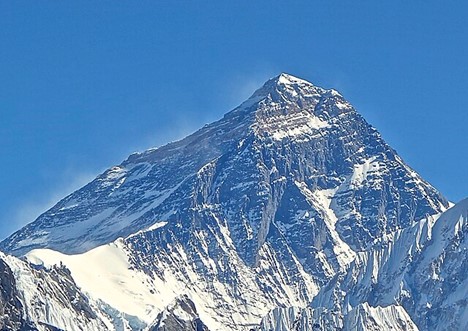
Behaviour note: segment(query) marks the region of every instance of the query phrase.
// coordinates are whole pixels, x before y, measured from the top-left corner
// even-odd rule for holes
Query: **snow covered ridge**
[[[0,249],[10,254],[27,258],[30,264],[9,256],[4,257],[23,271],[17,278],[20,293],[24,278],[31,282],[36,276],[54,284],[54,265],[62,263],[69,272],[67,286],[85,299],[96,319],[84,319],[77,329],[92,330],[96,322],[102,330],[135,330],[156,329],[174,323],[184,324],[184,329],[200,327],[210,330],[256,330],[275,307],[298,307],[293,313],[302,312],[306,321],[313,321],[318,311],[329,317],[320,321],[341,327],[352,324],[359,330],[372,319],[376,321],[375,329],[416,325],[420,330],[429,330],[428,322],[415,316],[443,316],[447,322],[456,323],[439,311],[456,307],[460,321],[466,321],[463,302],[452,296],[450,303],[431,292],[420,298],[418,293],[444,285],[449,293],[456,282],[465,282],[464,265],[445,264],[439,253],[435,265],[431,254],[425,260],[417,253],[431,242],[438,247],[449,247],[426,234],[461,232],[466,221],[454,222],[453,230],[435,230],[439,221],[427,219],[427,215],[437,215],[447,210],[448,202],[439,192],[412,170],[338,92],[321,88],[291,75],[283,74],[268,81],[247,100],[218,121],[205,126],[186,138],[155,149],[133,154],[119,165],[110,168],[87,185],[66,197],[39,218],[0,243]],[[23,315],[71,331],[77,311],[72,308],[61,320],[56,314]],[[447,270],[457,281],[439,272],[431,272],[435,280],[428,283],[408,276],[407,264],[413,266],[412,275],[421,267]],[[275,318],[270,322],[288,325],[292,318],[288,308],[283,308],[284,323]],[[453,261],[463,261],[464,251],[453,246]],[[25,297],[36,290],[23,287]],[[397,244],[406,248],[396,249]]]
[[[399,306],[377,307],[372,307],[366,303],[355,306],[344,316],[333,311],[321,308],[299,308],[295,307],[283,308],[277,308],[270,312],[262,321],[260,327],[260,331],[304,331],[327,330],[344,330],[351,331],[374,330],[397,330],[418,331],[417,327],[403,308]]]
[[[2,309],[2,320],[0,325],[3,330],[84,330],[96,331],[109,329],[111,324],[109,316],[105,315],[96,307],[96,303],[89,300],[77,287],[67,269],[63,267],[55,266],[49,270],[37,269],[29,264],[14,257],[0,253],[0,264],[2,271],[0,292],[0,306],[7,307]]]
[[[210,164],[226,178],[215,175],[217,180],[205,188],[214,190],[221,189],[218,202],[226,202],[234,196],[242,198],[249,191],[272,196],[274,190],[282,197],[282,186],[290,181],[304,182],[315,190],[336,189],[337,193],[332,202],[339,219],[337,225],[355,248],[359,249],[368,245],[374,236],[409,224],[414,220],[441,211],[448,206],[447,201],[432,187],[411,170],[382,139],[377,131],[367,123],[341,95],[333,90],[327,90],[287,74],[282,74],[265,83],[248,101],[225,115],[223,119],[208,125],[182,140],[154,149],[132,155],[119,166],[112,167],[83,188],[71,194],[37,219],[2,242],[0,249],[19,256],[35,248],[45,247],[68,253],[81,253],[147,228],[157,221],[165,222],[193,202],[191,197],[199,188],[195,186],[200,171]],[[369,180],[359,182],[349,181],[355,171],[371,159],[374,164],[381,165]],[[258,220],[265,216],[266,226],[272,217],[260,207],[254,219],[249,219],[254,234],[260,227]],[[223,187],[233,187],[239,184],[253,184],[231,193]],[[251,247],[251,259],[261,245],[257,243]],[[361,229],[352,239],[353,229]],[[271,203],[276,198],[265,196]],[[231,207],[225,204],[222,209]]]
[[[467,243],[468,221],[468,198],[436,217],[430,217],[380,240],[372,251],[359,253],[347,272],[336,276],[327,286],[322,288],[311,304],[312,307],[323,307],[344,314],[351,308],[362,303],[368,303],[373,306],[384,306],[397,305],[404,308],[420,330],[468,330],[468,247]]]
[[[168,316],[172,323],[183,320],[188,331],[198,323],[209,330],[236,330],[287,331],[343,328],[347,330],[444,330],[466,330],[467,322],[466,236],[468,217],[468,199],[439,215],[417,222],[407,229],[399,230],[380,240],[372,251],[358,253],[350,268],[338,274],[313,298],[309,308],[300,308],[295,305],[307,306],[306,302],[297,302],[289,308],[276,308],[268,312],[267,307],[273,308],[276,301],[267,299],[272,296],[282,297],[281,288],[288,289],[288,284],[284,283],[274,289],[275,280],[269,284],[272,294],[256,290],[249,298],[249,287],[238,288],[239,294],[233,293],[231,288],[219,281],[213,282],[213,276],[207,272],[197,275],[196,270],[183,260],[187,257],[180,247],[173,251],[166,263],[163,255],[157,263],[166,272],[156,271],[151,274],[131,267],[130,256],[124,240],[97,248],[81,255],[70,256],[44,249],[31,251],[27,259],[37,264],[51,267],[60,261],[68,266],[78,285],[91,301],[112,306],[123,320],[127,318],[135,324],[137,315],[140,319],[140,324],[155,327],[164,325],[163,321]],[[251,272],[245,266],[239,274],[235,269],[241,267],[232,265],[231,276],[237,278],[238,286],[252,286],[255,275],[242,275]],[[287,270],[278,269],[268,277],[284,282],[280,275]],[[274,261],[267,269],[280,265],[281,261]],[[213,261],[200,261],[214,268]],[[151,260],[155,257],[150,254],[142,254]],[[161,235],[163,227],[153,230]],[[290,300],[284,300],[281,305],[285,307]],[[140,234],[148,236],[153,232],[144,232]],[[244,308],[245,301],[252,303]],[[262,312],[265,316],[260,323]],[[152,235],[147,242],[154,240]]]

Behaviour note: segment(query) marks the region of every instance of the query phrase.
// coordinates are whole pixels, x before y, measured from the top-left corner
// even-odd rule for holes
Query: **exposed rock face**
[[[304,316],[313,316],[319,312],[325,314],[318,324],[343,327],[356,320],[368,325],[373,317],[388,315],[390,319],[377,321],[376,328],[390,326],[404,329],[400,321],[412,326],[410,316],[420,313],[418,304],[412,306],[403,300],[385,301],[384,308],[377,308],[381,301],[361,296],[345,310],[347,293],[338,295],[339,300],[328,300],[352,271],[359,280],[375,265],[379,269],[389,261],[382,258],[376,265],[371,255],[392,254],[389,250],[397,236],[417,236],[416,228],[429,215],[436,215],[449,207],[446,199],[402,161],[398,155],[338,92],[321,88],[293,76],[283,74],[270,80],[249,99],[217,121],[181,140],[146,152],[133,154],[120,165],[110,168],[86,186],[63,199],[36,220],[2,242],[0,248],[10,253],[57,263],[62,260],[92,299],[88,305],[78,292],[64,293],[64,302],[77,296],[85,321],[102,321],[108,328],[140,330],[156,319],[151,328],[179,325],[186,329],[209,326],[210,330],[247,330],[258,327],[259,321],[274,307],[307,306],[314,299],[313,310],[304,310]],[[98,279],[82,273],[81,266],[92,260],[97,268],[111,258],[119,264],[119,277],[103,271]],[[193,319],[184,320],[170,312],[169,301],[188,293],[191,303],[177,303],[178,309],[194,311]],[[132,293],[124,300],[113,299],[91,284],[98,281]],[[391,286],[394,274],[389,272],[379,284],[370,286]],[[359,282],[349,280],[349,285],[361,295]],[[463,271],[466,266],[462,265],[454,273],[464,281]],[[445,254],[459,255],[456,245]],[[166,311],[166,315],[152,316],[157,311]],[[422,264],[414,266],[416,274]],[[429,285],[418,282],[417,287]]]
[[[417,327],[403,308],[399,306],[377,307],[372,307],[365,303],[356,306],[344,315],[322,308],[299,308],[295,307],[283,308],[277,308],[272,311],[263,319],[259,330],[264,331],[318,331],[322,330],[371,331],[402,330],[413,331],[418,331]]]
[[[300,258],[308,256],[333,241],[325,223],[335,222],[341,238],[354,249],[360,250],[370,245],[374,239],[398,228],[403,228],[429,214],[441,211],[447,204],[446,200],[432,187],[411,170],[338,92],[320,88],[292,76],[283,74],[269,81],[248,100],[217,122],[210,124],[183,140],[139,154],[132,155],[120,165],[112,168],[81,189],[62,200],[50,210],[3,242],[2,249],[19,255],[34,248],[46,247],[68,253],[78,253],[127,235],[151,225],[158,220],[168,220],[172,224],[184,222],[184,229],[189,230],[204,223],[205,216],[200,210],[204,205],[217,209],[216,214],[221,217],[228,227],[240,256],[249,264],[255,263],[258,250],[266,241],[272,227],[271,236],[286,229],[293,233],[288,239]],[[306,234],[314,248],[294,238],[297,229]],[[298,210],[310,211],[305,218],[316,222],[300,221]],[[313,197],[325,198],[329,201],[314,201]],[[326,215],[330,207],[335,215]],[[320,208],[321,202],[328,203]]]
[[[8,265],[0,258],[0,330],[37,330],[36,328],[25,320],[23,314],[23,305],[19,299],[19,295],[16,286],[16,282],[12,272]]]
[[[169,306],[159,314],[154,324],[149,326],[148,331],[170,331],[174,330],[185,331],[209,331],[206,325],[202,321],[199,316],[194,303],[186,296],[181,297],[176,299],[174,303]]]
[[[0,330],[23,330],[58,331],[62,330],[71,331],[86,330],[95,331],[108,329],[109,317],[105,314],[81,292],[74,282],[68,270],[62,266],[56,266],[50,269],[36,268],[28,263],[11,256],[0,253],[0,306],[1,310],[0,321]]]
[[[408,313],[421,330],[466,330],[468,326],[468,254],[467,238],[468,220],[468,199],[459,203],[439,216],[428,218],[380,239],[373,250],[359,253],[346,273],[337,275],[312,301],[312,307],[324,307],[344,315],[348,309],[362,303],[368,303],[373,306],[401,305]]]

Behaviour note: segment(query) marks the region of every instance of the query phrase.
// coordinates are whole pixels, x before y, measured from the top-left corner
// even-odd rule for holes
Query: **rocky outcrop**
[[[24,308],[19,298],[19,294],[16,286],[16,282],[13,274],[9,266],[0,258],[0,330],[14,330],[29,331],[37,330],[33,323],[26,321],[24,315]]]
[[[149,326],[148,331],[171,331],[175,330],[182,331],[210,331],[202,321],[199,316],[194,303],[187,296],[183,296],[178,298],[169,306],[159,314],[155,322]]]

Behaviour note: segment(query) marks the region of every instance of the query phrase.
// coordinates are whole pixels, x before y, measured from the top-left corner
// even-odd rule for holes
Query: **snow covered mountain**
[[[304,202],[303,211],[307,210],[311,203],[317,214],[321,212],[320,203],[331,201],[334,217],[327,221],[337,228],[344,242],[356,249],[365,248],[374,239],[389,231],[409,225],[413,221],[442,210],[448,203],[438,192],[411,170],[338,92],[321,88],[289,75],[283,74],[269,81],[248,100],[217,122],[210,124],[183,140],[131,156],[119,166],[112,167],[89,184],[64,199],[51,209],[3,242],[1,248],[6,251],[20,255],[34,248],[45,247],[68,253],[80,253],[146,228],[158,221],[185,218],[196,226],[188,210],[203,206],[220,206],[240,254],[249,263],[255,262],[255,255],[265,240],[271,224],[281,232],[281,225],[288,226],[288,220],[299,217],[283,198],[284,193],[292,195],[300,200],[325,200]],[[277,207],[283,211],[278,220],[272,220]],[[307,218],[322,217],[311,213]],[[310,192],[313,196],[305,197]]]
[[[1,311],[0,330],[20,330],[24,331],[35,330],[45,331],[74,330],[88,330],[93,331],[106,330],[111,323],[108,316],[98,309],[96,305],[84,295],[76,285],[68,270],[63,266],[54,266],[47,270],[40,268],[36,268],[31,265],[12,256],[7,256],[0,252],[0,305]]]
[[[195,305],[187,295],[175,299],[174,303],[165,308],[158,316],[156,320],[148,329],[150,331],[169,331],[174,330],[207,331],[209,330],[199,317]]]
[[[413,331],[418,329],[405,310],[401,307],[393,305],[386,307],[372,307],[366,303],[355,306],[344,314],[322,308],[300,308],[296,307],[278,308],[271,311],[266,317],[262,319],[260,330],[265,331],[307,331],[330,330],[346,330],[351,331],[374,330],[404,330]]]
[[[417,222],[411,226],[381,238],[371,251],[359,252],[351,266],[345,273],[337,274],[329,284],[323,287],[308,308],[278,308],[269,313],[263,320],[261,330],[289,331],[296,330],[313,330],[313,324],[318,325],[320,330],[325,329],[343,328],[347,330],[386,330],[390,329],[417,330],[468,330],[468,324],[468,247],[467,243],[468,223],[468,198],[443,213]],[[367,319],[362,314],[372,317],[373,322],[361,323]]]
[[[388,306],[394,304],[400,305],[405,308],[421,330],[468,330],[468,247],[467,243],[468,223],[468,200],[467,198],[439,216],[430,217],[380,239],[372,251],[360,252],[346,273],[337,275],[313,300],[312,307],[326,307],[334,311],[345,311],[361,303],[366,302],[373,306]]]
[[[376,292],[375,286],[395,286],[397,269],[404,278],[407,259],[415,248],[391,249],[398,241],[404,246],[423,237],[415,229],[434,223],[428,215],[437,215],[449,208],[446,199],[409,167],[381,137],[337,91],[324,89],[291,75],[281,74],[267,82],[246,101],[219,120],[181,140],[146,152],[133,154],[121,164],[106,171],[86,186],[66,197],[37,219],[2,242],[0,249],[15,256],[26,256],[28,268],[42,268],[47,275],[57,262],[65,266],[80,292],[89,299],[94,313],[108,330],[169,330],[166,325],[184,325],[183,330],[245,330],[256,329],[291,330],[292,316],[302,311],[302,330],[312,330],[307,323],[318,316],[331,316],[312,324],[334,323],[338,327],[361,330],[368,320],[382,321],[375,328],[417,329],[427,330],[430,322],[415,317],[428,316],[447,298],[443,295],[423,314],[423,298],[415,299],[420,287],[428,285],[419,278],[414,278],[400,290]],[[464,282],[463,266],[443,265],[444,258],[439,264]],[[413,277],[431,262],[426,260],[411,264]],[[449,306],[457,302],[461,314],[466,306],[450,296]],[[451,254],[461,260],[467,252],[454,250]],[[361,296],[360,285],[370,287],[368,296]],[[368,279],[369,270],[383,271]],[[53,326],[60,323],[45,319]],[[400,301],[391,296],[398,292]],[[357,293],[346,290],[348,285]]]

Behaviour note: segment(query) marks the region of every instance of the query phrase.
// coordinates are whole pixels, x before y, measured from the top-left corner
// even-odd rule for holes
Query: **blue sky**
[[[177,139],[218,118],[241,102],[267,79],[281,72],[291,73],[324,87],[338,89],[399,153],[407,162],[451,200],[457,201],[468,195],[467,109],[466,94],[468,87],[468,5],[461,1],[397,1],[388,2],[366,1],[352,2],[338,1],[207,1],[69,2],[35,1],[13,2],[1,1],[0,6],[0,170],[0,237],[4,237],[34,218],[59,199],[85,183],[109,166],[120,163],[128,154]]]

